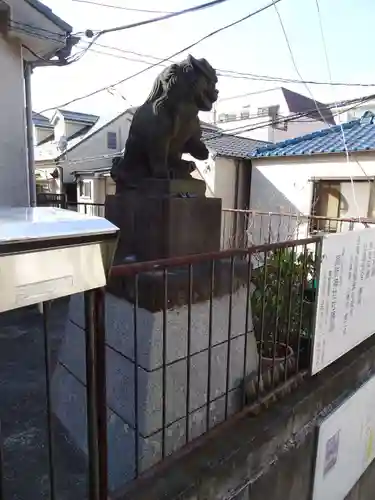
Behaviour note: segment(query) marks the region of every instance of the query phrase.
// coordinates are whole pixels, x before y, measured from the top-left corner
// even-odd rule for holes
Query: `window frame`
[[[112,150],[117,150],[117,133],[112,131],[107,131],[107,149]],[[111,142],[112,141],[114,142]]]

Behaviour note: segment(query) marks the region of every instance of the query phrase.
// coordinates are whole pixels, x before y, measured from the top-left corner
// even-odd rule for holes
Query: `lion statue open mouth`
[[[210,154],[201,139],[201,130],[198,115],[199,111],[210,111],[218,97],[216,86],[218,80],[215,69],[204,59],[196,59],[190,54],[187,59],[177,64],[173,64],[161,72],[155,82],[152,90],[145,103],[136,110],[131,124],[123,158],[114,162],[111,172],[111,177],[115,180],[117,193],[130,187],[135,187],[139,181],[146,178],[175,179],[190,178],[190,174],[195,168],[195,163],[182,160],[182,155],[187,153],[199,160],[206,160]]]

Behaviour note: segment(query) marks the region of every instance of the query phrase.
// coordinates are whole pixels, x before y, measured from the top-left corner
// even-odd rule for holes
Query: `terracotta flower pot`
[[[263,345],[263,352],[268,353],[260,355],[261,370],[264,386],[274,385],[275,386],[287,378],[295,369],[295,356],[292,347],[282,343],[277,343],[275,349],[275,354],[273,357],[273,346],[272,342],[265,342]]]

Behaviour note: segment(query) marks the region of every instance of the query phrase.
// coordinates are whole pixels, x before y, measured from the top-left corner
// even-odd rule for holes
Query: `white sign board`
[[[311,373],[315,374],[375,333],[375,228],[367,228],[360,230],[328,235],[323,238],[322,249],[322,260],[320,269],[315,328],[314,334]]]
[[[322,422],[318,430],[318,443],[315,467],[313,494],[312,500],[344,500],[375,457],[375,377],[373,377]]]

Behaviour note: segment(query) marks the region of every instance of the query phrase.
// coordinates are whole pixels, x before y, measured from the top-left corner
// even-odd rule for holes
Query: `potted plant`
[[[309,342],[309,333],[311,329],[311,320],[313,316],[314,304],[310,297],[304,292],[315,275],[315,264],[313,254],[303,252],[296,255],[291,249],[278,249],[268,254],[265,262],[261,262],[259,267],[254,271],[252,281],[255,286],[251,299],[253,324],[261,359],[263,378],[267,373],[272,383],[276,383],[280,379],[295,369],[296,358],[300,358],[301,349],[306,351],[306,342]]]

